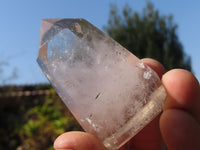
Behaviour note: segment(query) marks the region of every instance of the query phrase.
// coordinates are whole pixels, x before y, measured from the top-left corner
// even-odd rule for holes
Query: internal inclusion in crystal
[[[157,115],[161,112],[166,95],[165,91],[161,84],[159,77],[153,70],[144,64],[136,57],[112,39],[84,19],[48,19],[42,21],[38,62],[41,68],[54,87],[61,98],[74,115],[79,122],[86,131],[91,133],[101,140],[108,149],[116,149],[121,146],[137,133]]]

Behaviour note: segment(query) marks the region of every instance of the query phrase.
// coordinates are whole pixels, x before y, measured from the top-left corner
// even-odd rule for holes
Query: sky
[[[118,6],[119,10],[126,4],[127,4],[131,7],[133,11],[142,12],[142,10],[146,5],[147,0],[78,0],[33,0],[35,1],[20,0],[16,1],[12,0],[0,0],[0,77],[0,83],[13,84],[32,84],[47,83],[47,80],[36,62],[38,51],[41,19],[48,18],[84,18],[102,30],[102,27],[108,23],[110,4],[114,3]],[[155,9],[158,9],[161,15],[167,15],[172,14],[174,17],[174,21],[178,26],[177,33],[182,44],[185,52],[187,55],[191,56],[193,72],[200,82],[200,4],[200,0],[195,0],[191,1],[185,0],[150,0],[154,5]],[[12,79],[13,72],[17,72],[17,77]]]

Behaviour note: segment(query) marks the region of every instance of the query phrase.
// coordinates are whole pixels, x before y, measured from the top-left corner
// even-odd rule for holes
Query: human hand
[[[120,150],[126,150],[130,149],[139,150],[162,150],[164,146],[164,142],[167,146],[168,150],[200,150],[200,86],[198,80],[190,72],[180,69],[175,69],[168,72],[164,74],[164,69],[162,65],[156,61],[151,59],[143,59],[143,62],[150,66],[151,68],[157,72],[160,77],[163,75],[162,80],[163,85],[165,88],[168,96],[167,97],[163,112],[150,123],[146,127],[130,140],[127,144],[123,146]],[[55,141],[54,146],[55,150],[70,150],[68,149],[77,150],[106,150],[102,143],[95,137],[89,133],[81,132],[67,132],[58,137]]]

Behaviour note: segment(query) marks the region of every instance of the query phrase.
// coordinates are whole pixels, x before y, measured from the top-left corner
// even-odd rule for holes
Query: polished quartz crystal
[[[42,70],[53,86],[61,98],[81,125],[86,131],[94,135],[103,142],[104,145],[109,149],[117,149],[127,142],[132,137],[136,134],[155,117],[161,112],[166,97],[166,93],[157,74],[149,67],[111,38],[84,19],[43,19],[41,23],[40,44],[38,58],[37,60]]]

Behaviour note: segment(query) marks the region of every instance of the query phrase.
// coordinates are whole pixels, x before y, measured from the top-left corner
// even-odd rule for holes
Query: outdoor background
[[[81,127],[76,122],[50,85],[36,62],[38,51],[40,28],[41,19],[46,18],[84,18],[114,38],[140,58],[144,56],[155,57],[164,64],[167,70],[178,67],[185,68],[192,71],[200,82],[200,63],[199,59],[200,55],[200,1],[196,0],[191,1],[181,0],[164,0],[160,1],[156,0],[102,0],[98,1],[90,0],[38,0],[30,1],[22,0],[16,1],[4,0],[0,0],[0,94],[0,117],[1,121],[0,128],[0,149],[34,150],[39,149],[52,149],[52,145],[55,138],[60,134],[69,130],[81,130]],[[151,32],[143,33],[143,28],[140,29],[136,28],[131,30],[136,37],[141,32],[143,36],[142,42],[135,42],[134,37],[128,38],[124,41],[123,33],[129,33],[129,28],[124,20],[136,21],[136,27],[140,23],[150,31],[152,28],[152,17],[155,21],[163,19],[166,26],[159,28],[158,32]],[[154,43],[159,43],[166,46],[167,55],[161,54],[158,46]],[[137,14],[142,18],[144,7],[147,12],[146,16],[148,16],[146,21],[137,20]],[[151,47],[152,41],[148,40],[157,33],[158,39],[154,40],[153,46]],[[121,16],[123,18],[119,24],[113,18]],[[165,39],[165,33],[170,38],[163,44],[161,38]],[[145,40],[151,46],[143,47],[143,40]],[[166,20],[172,16],[174,18],[170,21]],[[156,19],[156,12],[160,12]],[[162,16],[166,16],[165,20]]]
[[[99,1],[87,0],[82,1],[74,0],[50,0],[52,1],[45,0],[39,1],[41,0],[28,1],[24,0],[16,1],[10,1],[0,0],[0,16],[1,20],[0,29],[0,54],[1,56],[0,61],[5,61],[8,65],[4,65],[4,70],[0,77],[0,81],[10,76],[15,69],[18,77],[14,80],[8,80],[7,83],[14,84],[33,84],[47,81],[38,66],[36,60],[38,51],[40,27],[41,19],[46,18],[84,18],[102,30],[102,27],[108,23],[110,3],[116,3],[120,10],[127,3],[134,10],[132,11],[142,12],[142,8],[144,8],[146,4],[147,0],[103,0]],[[164,0],[160,1],[156,0],[152,0],[155,7],[162,14],[168,15],[171,14],[174,16],[174,21],[178,26],[177,33],[181,43],[182,43],[185,53],[191,56],[193,71],[200,81],[200,71],[199,67],[200,47],[200,2],[197,0],[193,0],[192,2],[184,0],[183,1],[177,0]]]

